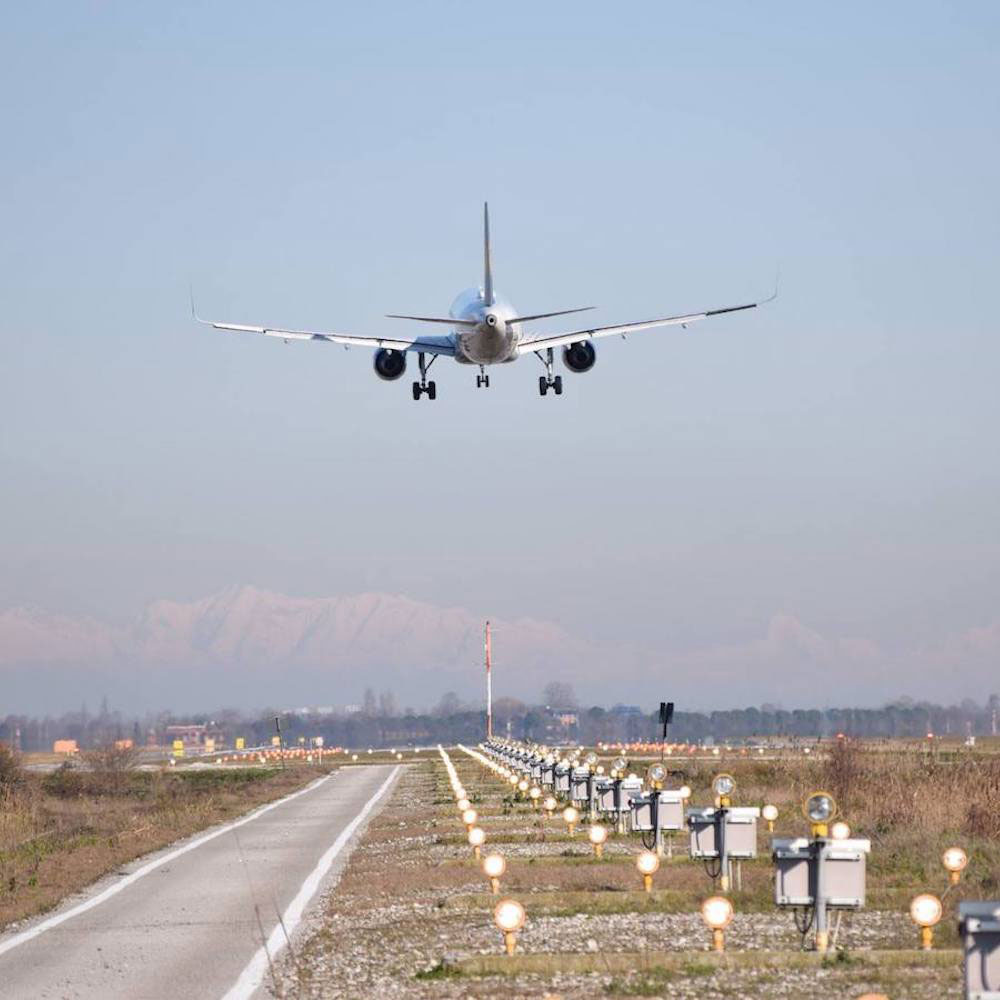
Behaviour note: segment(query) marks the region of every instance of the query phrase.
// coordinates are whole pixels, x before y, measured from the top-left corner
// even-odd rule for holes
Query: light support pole
[[[485,629],[485,657],[486,679],[486,730],[487,740],[491,740],[493,735],[492,703],[491,650],[491,629],[490,622],[486,620]]]

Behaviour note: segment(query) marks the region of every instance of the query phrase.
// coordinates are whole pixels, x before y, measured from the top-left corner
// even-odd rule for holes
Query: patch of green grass
[[[453,965],[444,963],[444,960],[440,960],[429,968],[417,972],[415,978],[419,980],[437,980],[457,978],[462,975],[461,970]]]

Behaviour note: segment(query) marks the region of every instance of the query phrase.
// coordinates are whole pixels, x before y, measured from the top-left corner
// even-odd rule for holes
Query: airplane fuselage
[[[454,301],[448,313],[453,319],[475,322],[476,326],[459,325],[451,335],[455,345],[455,360],[464,364],[487,365],[516,361],[518,344],[522,337],[521,324],[509,322],[518,315],[513,306],[501,296],[495,294],[493,303],[487,306],[483,288],[475,287],[464,290]]]

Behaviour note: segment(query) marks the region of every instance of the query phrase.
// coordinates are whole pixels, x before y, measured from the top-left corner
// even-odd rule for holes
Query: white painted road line
[[[0,943],[0,955],[5,953],[37,937],[47,931],[99,905],[140,879],[173,860],[232,830],[247,824],[265,813],[315,789],[328,780],[332,775],[325,775],[301,789],[255,810],[239,819],[224,825],[144,865],[96,895],[67,910],[48,918]]]
[[[248,1000],[261,985],[269,968],[270,963],[286,944],[286,933],[290,937],[300,922],[306,907],[318,889],[337,856],[348,842],[356,830],[394,782],[400,770],[398,764],[386,780],[345,828],[322,856],[314,869],[307,877],[264,944],[254,955],[230,990],[224,995],[223,1000]]]

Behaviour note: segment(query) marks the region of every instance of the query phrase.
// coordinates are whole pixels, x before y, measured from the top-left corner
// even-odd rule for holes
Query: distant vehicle
[[[544,397],[551,388],[557,396],[563,392],[562,375],[553,375],[554,349],[561,346],[563,363],[571,373],[588,372],[597,361],[593,340],[660,327],[687,324],[714,316],[752,309],[776,296],[758,302],[611,326],[597,327],[556,334],[525,333],[524,326],[536,321],[588,311],[594,306],[522,315],[495,291],[492,268],[488,204],[484,206],[484,278],[482,286],[466,289],[453,301],[447,318],[387,313],[387,317],[453,327],[446,335],[422,335],[412,338],[377,337],[328,331],[303,331],[205,320],[196,315],[192,296],[192,313],[195,319],[216,329],[264,334],[286,340],[307,340],[375,348],[374,367],[378,377],[389,382],[404,377],[408,353],[416,353],[421,378],[411,384],[414,401],[426,394],[431,401],[436,398],[436,382],[427,380],[427,372],[438,356],[451,357],[460,364],[478,366],[477,387],[490,387],[486,366],[513,362],[525,354],[534,353],[545,367],[545,374],[539,377],[539,392]]]

